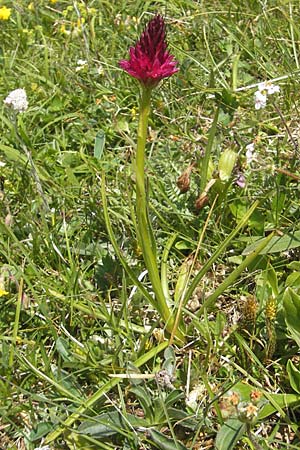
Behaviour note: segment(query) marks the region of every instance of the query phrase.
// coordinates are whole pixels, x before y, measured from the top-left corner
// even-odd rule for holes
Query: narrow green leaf
[[[269,243],[264,249],[260,251],[260,254],[277,253],[286,251],[290,249],[296,248],[300,246],[300,231],[297,231],[293,233],[287,233],[282,236],[274,236]],[[243,255],[247,255],[256,249],[261,243],[264,238],[255,240],[255,242],[251,244],[243,251]]]
[[[291,360],[288,360],[287,365],[287,371],[289,378],[290,383],[293,390],[300,394],[300,370],[295,367]]]
[[[209,164],[210,157],[216,133],[219,114],[219,108],[217,108],[212,125],[209,132],[208,141],[205,151],[204,157],[202,161],[201,175],[200,188],[200,192],[201,194],[204,190],[207,183],[207,176]]]
[[[101,159],[103,152],[105,144],[105,140],[106,138],[105,134],[103,130],[100,130],[97,134],[95,138],[94,151],[94,157],[98,159]]]
[[[278,283],[277,274],[275,270],[271,264],[269,264],[267,268],[267,280],[269,283],[272,289],[273,293],[274,296],[278,296]]]
[[[284,293],[283,298],[283,305],[286,325],[291,336],[295,341],[300,348],[300,296],[294,292],[291,288],[287,288]]]

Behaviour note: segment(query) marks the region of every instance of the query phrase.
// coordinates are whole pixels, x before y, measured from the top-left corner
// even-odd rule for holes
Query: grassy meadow
[[[0,302],[0,449],[22,450],[115,449],[119,450],[300,449],[300,192],[299,135],[300,19],[299,2],[293,1],[109,0],[0,0]],[[139,110],[139,83],[119,67],[118,61],[128,57],[129,47],[135,44],[146,25],[159,12],[166,20],[169,49],[179,63],[179,72],[160,83],[152,93],[145,166],[147,207],[159,286],[175,323],[171,327],[156,306],[156,287],[151,280],[136,216],[136,176],[134,168]],[[19,113],[9,103],[6,96],[16,89],[25,89],[29,106]]]

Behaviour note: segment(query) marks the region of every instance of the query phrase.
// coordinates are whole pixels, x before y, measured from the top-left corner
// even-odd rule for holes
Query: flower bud
[[[226,149],[221,155],[219,161],[218,169],[219,171],[219,177],[221,181],[225,181],[226,182],[230,179],[232,172],[234,168],[237,157],[237,153],[230,149]]]

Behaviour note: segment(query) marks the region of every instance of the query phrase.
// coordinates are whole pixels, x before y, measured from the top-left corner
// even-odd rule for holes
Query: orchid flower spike
[[[166,28],[164,20],[161,15],[156,15],[147,25],[135,47],[130,47],[129,53],[130,55],[129,60],[121,60],[119,63],[120,67],[132,76],[137,79],[146,87],[152,88],[156,87],[163,78],[169,77],[180,70],[176,67],[178,63],[167,49],[166,32]]]

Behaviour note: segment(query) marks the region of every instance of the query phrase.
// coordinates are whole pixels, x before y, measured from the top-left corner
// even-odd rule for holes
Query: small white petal
[[[249,165],[254,161],[256,160],[256,154],[254,153],[255,145],[254,143],[251,143],[246,146],[246,155],[245,153],[246,159],[246,164]]]
[[[268,94],[270,95],[275,93],[279,93],[280,91],[280,86],[272,84],[267,88],[267,90]]]
[[[258,91],[261,92],[266,90],[267,88],[267,82],[262,82],[258,84]]]
[[[252,143],[251,143],[246,146],[246,150],[252,152],[254,151],[255,147],[255,145],[253,141]]]
[[[258,109],[265,108],[267,100],[267,96],[258,90],[259,91],[256,91],[254,95],[255,97],[255,109],[260,110]]]

